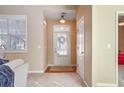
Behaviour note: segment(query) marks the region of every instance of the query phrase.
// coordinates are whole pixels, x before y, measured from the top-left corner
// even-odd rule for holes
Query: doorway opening
[[[48,67],[46,71],[47,72],[76,72],[76,64],[77,66],[76,57],[76,37],[77,33],[76,24],[76,11],[74,10],[67,10],[59,11],[56,10],[52,11],[45,11],[45,14],[47,18],[47,23],[48,23],[47,27],[48,35]],[[63,23],[60,23],[61,16],[64,12],[64,20],[67,20]]]
[[[76,66],[71,66],[71,41],[70,30],[70,26],[68,25],[54,25],[53,28],[53,55],[54,57],[53,62],[54,66],[52,66],[48,67],[47,71],[45,72],[76,72]]]
[[[54,65],[57,66],[70,66],[71,64],[71,59],[70,56],[71,52],[70,48],[71,50],[70,41],[70,26],[68,25],[54,25],[53,30],[53,49],[54,53],[53,51],[54,59]]]

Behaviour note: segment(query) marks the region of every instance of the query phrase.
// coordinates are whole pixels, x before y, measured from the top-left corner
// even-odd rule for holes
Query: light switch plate
[[[110,49],[111,48],[111,44],[107,44],[107,48]]]
[[[41,47],[39,44],[38,46],[39,50]]]

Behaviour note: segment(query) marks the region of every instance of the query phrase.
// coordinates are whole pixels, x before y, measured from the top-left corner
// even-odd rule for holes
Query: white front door
[[[70,27],[68,26],[59,25],[55,25],[54,27],[53,38],[53,44],[54,58],[54,65],[57,66],[69,66],[71,64],[70,57]]]
[[[83,80],[84,78],[84,17],[82,17],[79,22],[77,26],[77,31],[78,29],[77,34],[77,72]]]

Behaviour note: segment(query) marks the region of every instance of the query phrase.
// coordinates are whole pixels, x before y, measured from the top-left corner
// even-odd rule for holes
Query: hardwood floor
[[[71,72],[76,72],[76,66],[49,66],[46,71],[46,73],[59,73],[68,72],[66,73]]]
[[[118,68],[118,75],[119,83],[119,87],[124,87],[124,65],[119,65]]]

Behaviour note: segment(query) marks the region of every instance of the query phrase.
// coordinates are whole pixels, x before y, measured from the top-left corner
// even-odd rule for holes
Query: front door
[[[59,25],[55,25],[54,27],[53,38],[53,44],[54,58],[54,65],[57,66],[69,66],[71,64],[70,57],[70,27],[68,26]]]

